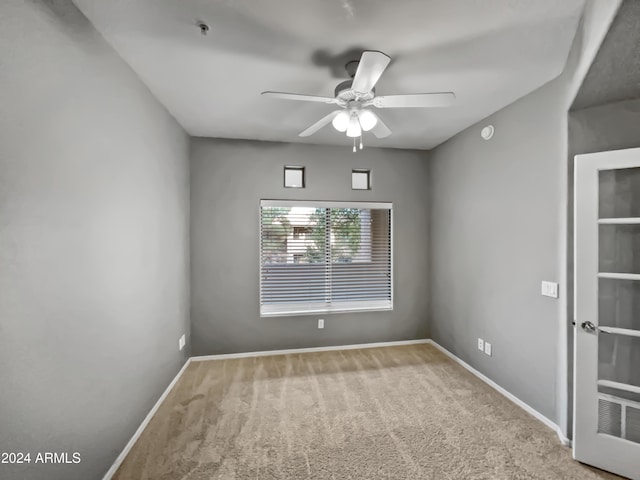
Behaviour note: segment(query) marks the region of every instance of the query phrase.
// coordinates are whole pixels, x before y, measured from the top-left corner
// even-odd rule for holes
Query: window
[[[371,190],[370,170],[356,169],[352,169],[352,189],[357,190]]]
[[[305,188],[305,167],[284,166],[284,187],[291,188]]]
[[[260,267],[260,316],[273,316],[312,313],[392,309],[391,221],[392,205],[388,203],[367,203],[272,201],[262,200],[261,204]]]

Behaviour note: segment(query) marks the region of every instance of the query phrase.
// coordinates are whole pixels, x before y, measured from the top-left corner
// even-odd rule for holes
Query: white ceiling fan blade
[[[341,110],[336,110],[327,115],[317,122],[309,127],[305,130],[298,134],[301,137],[306,137],[312,135],[326,125],[332,122],[337,115],[343,111]]]
[[[263,91],[261,95],[280,99],[302,101],[315,102],[329,104],[333,104],[338,103],[338,99],[331,97],[315,96],[302,94],[288,93],[283,92]]]
[[[362,93],[367,93],[371,91],[388,65],[391,59],[383,53],[375,51],[365,51],[362,55],[351,87],[355,92]]]
[[[414,108],[437,107],[444,107],[451,106],[455,100],[455,94],[452,92],[442,92],[438,93],[411,94],[403,95],[380,96],[376,97],[372,100],[373,105],[378,108]]]
[[[377,138],[384,138],[389,136],[392,132],[388,127],[376,114],[372,112],[372,114],[376,117],[377,121],[375,126],[370,130]]]

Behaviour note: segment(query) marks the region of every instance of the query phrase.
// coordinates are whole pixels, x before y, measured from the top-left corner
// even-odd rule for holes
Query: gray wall
[[[556,420],[555,385],[556,378],[558,314],[557,301],[540,295],[540,280],[558,281],[559,246],[558,239],[558,213],[561,207],[559,176],[562,165],[554,152],[561,152],[566,120],[556,105],[561,92],[557,84],[549,84],[435,149],[431,161],[431,283],[432,307],[431,326],[432,338],[550,419]],[[494,349],[491,358],[476,349],[478,336],[490,342]],[[496,130],[492,141],[485,141],[479,136],[483,124],[493,124]]]
[[[592,0],[586,3],[584,14],[563,72],[553,81],[457,135],[434,150],[430,155],[431,209],[431,302],[430,325],[432,338],[557,424],[565,435],[571,436],[570,388],[572,327],[568,309],[571,299],[566,289],[569,248],[569,221],[568,110],[619,6],[620,1]],[[541,280],[560,282],[560,298],[556,300],[539,295]],[[488,357],[477,350],[478,336],[492,343],[494,356]],[[491,142],[480,139],[480,128],[491,123],[497,130]]]
[[[429,305],[428,264],[428,184],[426,152],[367,148],[355,155],[348,144],[342,147],[285,144],[254,141],[199,139],[192,140],[191,175],[192,342],[194,354],[199,355],[425,338],[428,334],[427,314]],[[259,317],[259,266],[258,262],[259,232],[258,216],[260,199],[387,201],[394,203],[394,310],[390,312],[359,313],[266,318]],[[283,165],[304,165],[307,170],[307,187],[303,189],[283,189]],[[372,168],[372,191],[352,191],[350,183],[351,168]],[[325,318],[325,330],[317,329],[317,318]]]
[[[79,465],[0,465],[0,479],[100,479],[183,363],[186,355],[177,349],[178,336],[188,330],[188,137],[69,1],[3,0],[0,4],[0,382],[0,452],[42,452],[80,452],[82,460]]]

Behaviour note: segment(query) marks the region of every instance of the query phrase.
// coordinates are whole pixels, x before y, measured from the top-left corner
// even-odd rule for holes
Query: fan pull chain
[[[357,138],[353,137],[353,151],[355,154],[356,150],[356,139]]]
[[[363,148],[363,144],[362,135],[360,137],[360,143],[359,147],[361,151]]]

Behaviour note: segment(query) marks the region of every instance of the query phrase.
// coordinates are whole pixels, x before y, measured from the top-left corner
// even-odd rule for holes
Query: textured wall
[[[339,147],[300,145],[234,140],[193,139],[191,163],[192,330],[193,352],[198,355],[424,338],[428,336],[428,226],[426,153],[421,152],[367,148],[354,155],[349,146]],[[394,311],[380,312],[259,318],[259,225],[259,199],[341,200],[394,202]],[[283,189],[283,165],[306,165],[307,189]],[[352,191],[350,182],[351,168],[371,168],[373,189],[369,191]],[[317,318],[325,318],[325,330],[317,329]]]
[[[4,0],[0,7],[0,265],[0,452],[46,452],[80,452],[82,462],[76,465],[0,465],[0,479],[92,480],[102,477],[186,358],[177,348],[178,336],[188,330],[188,137],[69,1]]]
[[[621,4],[614,20],[587,74],[573,103],[572,108],[578,110],[640,97],[640,50],[638,46],[640,42],[640,2],[636,0],[624,0]]]
[[[571,158],[578,154],[589,153],[601,151],[640,147],[640,99],[605,104],[581,110],[569,112],[569,150]],[[640,74],[637,80],[640,84]]]

